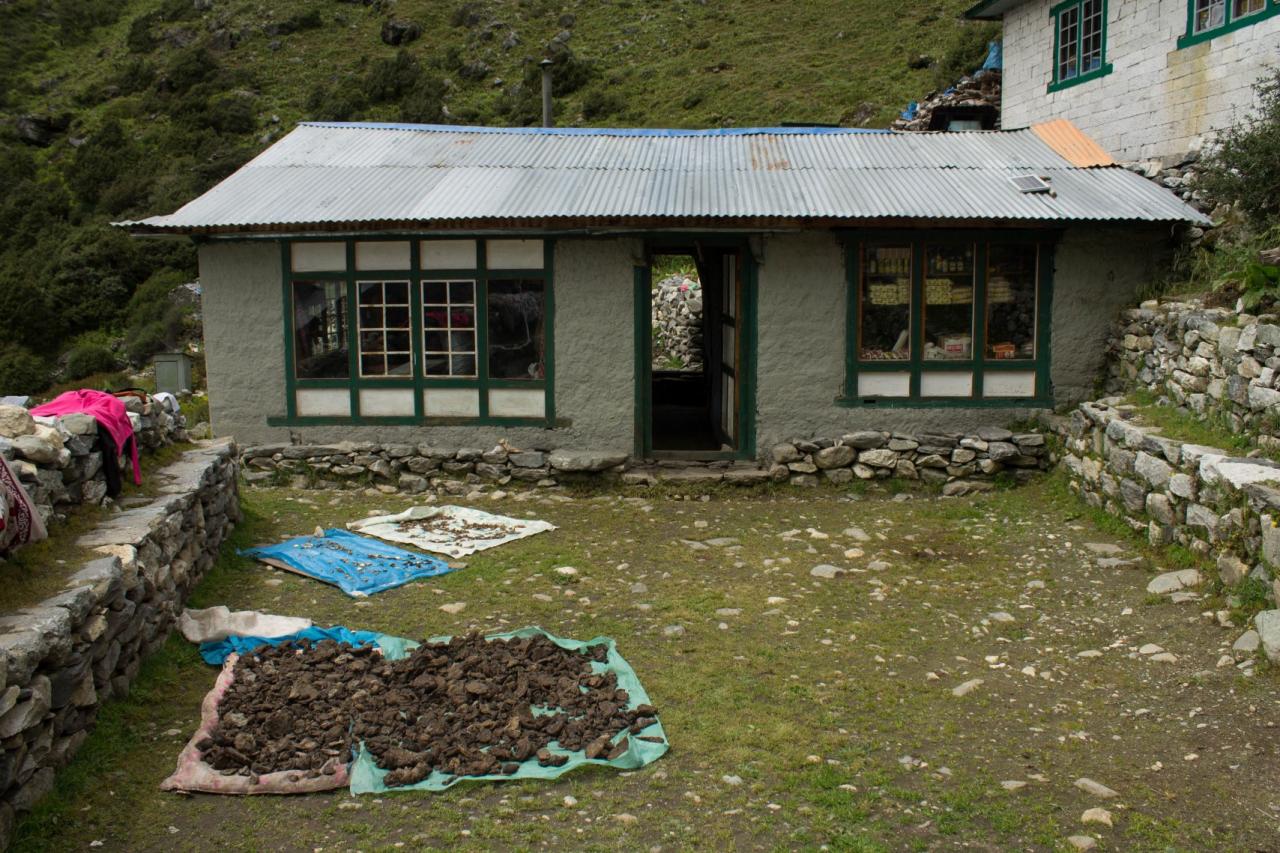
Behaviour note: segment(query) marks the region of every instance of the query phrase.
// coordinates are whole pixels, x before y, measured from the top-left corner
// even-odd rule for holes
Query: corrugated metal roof
[[[1000,220],[1054,222],[1081,220],[1205,221],[1168,191],[1121,167],[1079,169],[1032,130],[952,133],[872,133],[834,128],[787,128],[720,131],[669,131],[484,128],[327,123],[305,123],[218,185],[173,214],[120,224],[137,232],[232,233],[266,230],[351,227],[549,226],[591,222],[663,224],[833,220]],[[1022,194],[1008,178],[1033,173],[1050,180],[1054,194]]]

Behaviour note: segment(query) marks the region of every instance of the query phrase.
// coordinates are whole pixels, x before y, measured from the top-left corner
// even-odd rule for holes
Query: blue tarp
[[[982,71],[991,70],[998,70],[1002,69],[1002,45],[1000,41],[993,41],[989,43],[987,56],[981,68]]]
[[[241,550],[239,554],[265,560],[275,560],[302,574],[336,586],[352,597],[363,597],[397,587],[416,579],[437,576],[451,571],[449,565],[438,558],[411,552],[337,528],[324,530],[324,536],[303,536],[274,545]]]
[[[275,646],[307,639],[313,643],[328,639],[354,646],[378,644],[383,635],[369,631],[353,631],[340,625],[327,628],[312,627],[296,633],[277,637],[233,636],[220,640],[201,643],[200,652],[202,659],[207,663],[213,665],[221,665],[229,654],[235,653],[241,655],[249,653],[265,645]]]
[[[902,119],[909,120],[915,119],[918,111],[918,103],[915,101],[911,101],[907,106],[907,108],[900,114]]]

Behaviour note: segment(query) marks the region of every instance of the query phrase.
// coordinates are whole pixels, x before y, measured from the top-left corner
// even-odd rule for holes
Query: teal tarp
[[[667,752],[669,743],[660,722],[656,721],[637,735],[630,735],[624,730],[614,740],[615,744],[624,737],[630,737],[630,748],[615,760],[587,759],[583,750],[573,751],[560,749],[555,741],[547,747],[550,751],[569,756],[569,760],[560,767],[543,767],[533,758],[522,763],[515,774],[457,777],[434,772],[429,777],[413,785],[388,788],[382,781],[387,772],[377,766],[373,757],[362,744],[350,769],[350,788],[353,794],[408,790],[442,791],[461,781],[500,781],[518,779],[553,779],[578,767],[591,764],[630,770],[647,765]],[[618,652],[613,638],[599,637],[585,642],[557,637],[537,627],[529,627],[517,631],[486,636],[489,640],[544,636],[560,647],[574,651],[603,643],[608,647],[606,663],[592,662],[595,672],[614,672],[619,688],[626,690],[630,698],[629,709],[651,702],[634,671]],[[397,639],[380,637],[378,642],[388,659],[396,659],[406,656],[417,644],[407,640],[397,649],[386,641]],[[451,637],[432,637],[428,642],[448,642]],[[657,737],[661,742],[642,741],[640,737]]]

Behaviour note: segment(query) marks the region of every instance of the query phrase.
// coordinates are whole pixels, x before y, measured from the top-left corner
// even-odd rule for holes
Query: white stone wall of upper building
[[[1179,50],[1176,41],[1186,33],[1187,0],[1108,0],[1105,60],[1113,66],[1110,74],[1054,92],[1046,91],[1053,78],[1054,19],[1049,10],[1058,0],[1034,0],[1005,14],[1002,125],[1011,129],[1057,118],[1068,118],[1117,158],[1127,161],[1176,158],[1202,148],[1215,130],[1224,128],[1256,102],[1252,84],[1280,62],[1280,16],[1275,16]]]

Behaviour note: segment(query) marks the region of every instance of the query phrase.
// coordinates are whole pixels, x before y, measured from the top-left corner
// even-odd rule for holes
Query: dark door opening
[[[741,264],[737,251],[696,247],[685,252],[673,248],[650,256],[651,409],[652,450],[659,455],[696,455],[712,453],[731,453],[738,450],[739,391],[738,387],[741,283]]]

